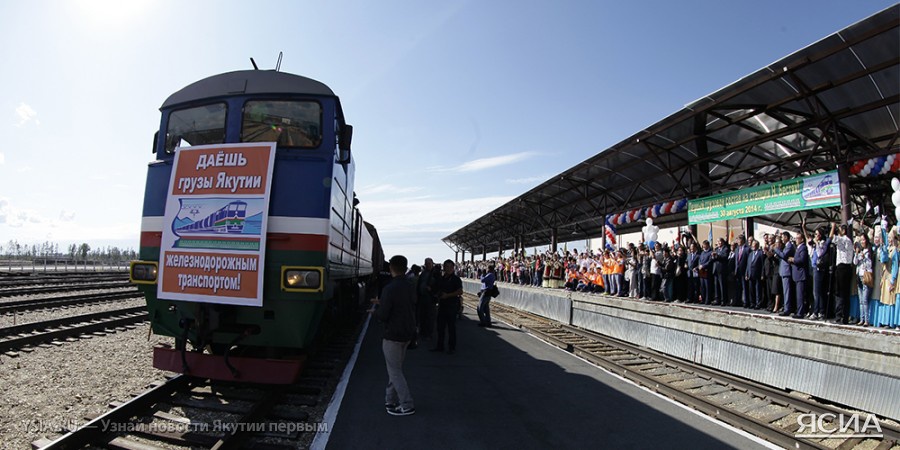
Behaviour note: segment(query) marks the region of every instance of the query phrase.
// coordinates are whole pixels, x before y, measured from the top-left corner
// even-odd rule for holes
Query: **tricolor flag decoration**
[[[849,171],[851,175],[864,177],[881,175],[900,171],[900,153],[860,160],[852,164]]]
[[[664,215],[677,213],[685,211],[687,207],[688,201],[685,197],[684,199],[669,201],[645,207],[633,209],[625,212],[607,216],[607,226],[625,225],[626,224],[640,221],[646,218],[656,218]]]
[[[607,239],[607,247],[612,249],[616,244],[616,231],[615,226],[611,223],[611,219],[613,219],[617,216],[607,216],[605,226],[605,232]]]

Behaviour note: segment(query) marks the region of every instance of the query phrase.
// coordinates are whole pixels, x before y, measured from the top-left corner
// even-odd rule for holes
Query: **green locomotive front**
[[[355,165],[350,153],[351,126],[346,124],[338,97],[325,85],[312,79],[276,71],[250,70],[215,75],[192,84],[171,95],[161,106],[161,125],[153,146],[156,159],[149,164],[144,200],[139,261],[132,262],[131,279],[145,292],[153,333],[174,337],[175,346],[155,348],[154,367],[210,378],[288,384],[300,373],[304,352],[318,335],[323,320],[336,318],[359,305],[373,271],[373,260],[379,265],[382,257],[375,230],[363,222],[353,191]],[[207,177],[183,177],[175,171],[231,165],[236,170],[243,151],[265,146],[274,147],[266,197],[241,196],[238,187],[253,187],[252,177]],[[259,295],[248,302],[226,295],[228,284],[254,284],[257,279],[221,276],[230,273],[223,266],[256,266],[253,259],[240,257],[243,248],[253,249],[265,258],[259,262]],[[176,199],[172,196],[215,185],[223,188],[194,200]],[[180,288],[170,288],[170,277],[160,278],[161,273],[179,271]],[[198,164],[189,159],[198,150],[218,147],[218,154],[200,155]],[[266,214],[252,214],[254,205]]]

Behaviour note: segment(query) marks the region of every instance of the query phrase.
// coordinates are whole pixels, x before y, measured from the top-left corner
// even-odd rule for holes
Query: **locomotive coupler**
[[[189,332],[194,320],[190,318],[183,318],[179,320],[179,325],[183,330],[182,338],[180,342],[176,341],[176,349],[181,351],[182,369],[185,374],[190,374],[190,369],[187,363],[186,354],[187,344],[189,336]]]
[[[226,366],[230,371],[234,378],[239,378],[240,374],[238,370],[229,362],[229,354],[232,348],[238,345],[245,338],[252,335],[259,334],[260,330],[259,326],[255,325],[247,328],[234,339],[232,341],[228,346],[224,353],[224,361]]]

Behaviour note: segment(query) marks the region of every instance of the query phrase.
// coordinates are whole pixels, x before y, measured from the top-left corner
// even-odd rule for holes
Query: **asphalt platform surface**
[[[719,423],[700,416],[545,343],[516,328],[497,322],[493,328],[478,328],[475,313],[467,308],[464,317],[457,322],[458,344],[455,354],[430,352],[433,342],[420,342],[419,348],[408,351],[404,369],[415,402],[416,414],[397,418],[387,414],[383,405],[387,376],[381,346],[382,326],[373,318],[363,342],[335,423],[330,432],[327,448],[332,449],[527,449],[531,448],[578,449],[718,449],[729,448],[752,449],[765,447]]]

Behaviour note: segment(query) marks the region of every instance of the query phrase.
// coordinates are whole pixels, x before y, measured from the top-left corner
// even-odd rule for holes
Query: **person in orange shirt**
[[[601,274],[597,272],[596,266],[591,266],[587,273],[586,278],[586,285],[584,290],[591,293],[598,292],[602,291],[602,278]]]
[[[608,294],[611,286],[610,279],[610,267],[609,265],[610,253],[607,249],[600,258],[599,264],[600,266],[600,271],[604,287],[604,291]]]
[[[565,290],[575,291],[579,285],[580,275],[576,268],[572,268],[567,270],[567,280],[565,284]]]
[[[625,287],[625,280],[624,276],[625,270],[625,258],[624,251],[621,249],[615,253],[615,268],[614,270],[616,282],[615,281],[616,292],[612,295],[616,295],[620,297],[625,297],[627,290]]]
[[[618,289],[616,273],[616,256],[611,252],[607,250],[604,256],[604,264],[608,275],[604,280],[607,290],[607,294],[613,296],[617,295]]]

